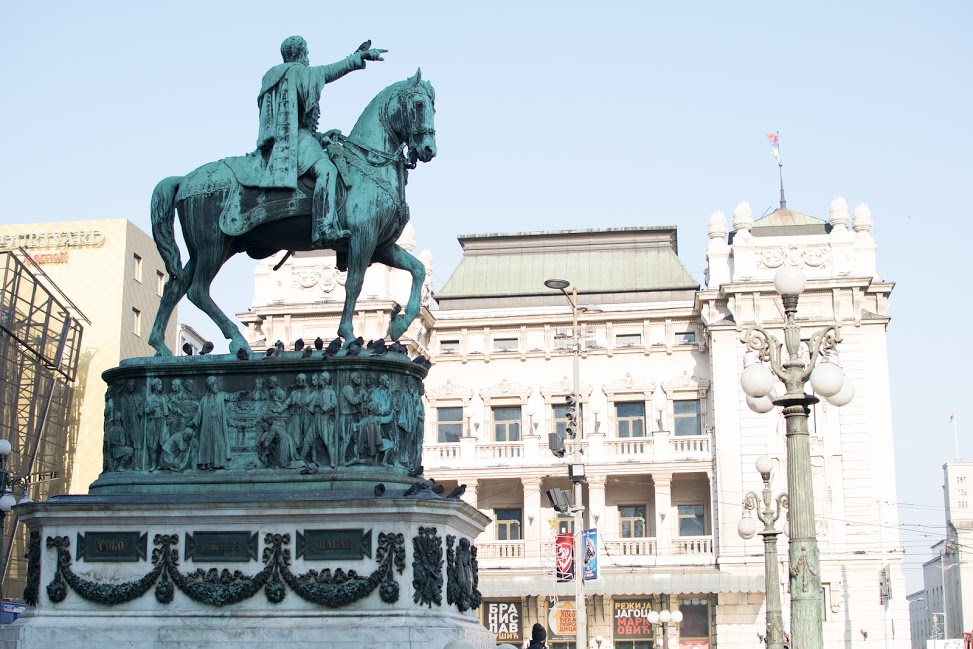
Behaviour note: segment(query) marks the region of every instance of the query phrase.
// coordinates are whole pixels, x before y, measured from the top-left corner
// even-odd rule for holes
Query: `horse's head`
[[[397,140],[406,145],[410,162],[414,166],[417,161],[428,162],[434,158],[437,152],[434,123],[435,109],[435,92],[430,82],[421,80],[421,70],[417,70],[416,76],[395,85],[395,90],[386,105],[385,126]]]

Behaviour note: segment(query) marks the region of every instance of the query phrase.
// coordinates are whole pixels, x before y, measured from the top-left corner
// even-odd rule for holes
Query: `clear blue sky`
[[[873,211],[881,274],[898,285],[892,295],[890,345],[902,537],[910,562],[925,560],[928,546],[943,531],[941,465],[955,455],[949,413],[958,415],[961,454],[972,460],[970,396],[961,397],[961,363],[969,361],[969,300],[961,291],[960,261],[973,239],[968,210],[972,137],[969,125],[972,4],[961,2],[669,3],[645,2],[421,2],[311,3],[289,6],[257,2],[101,2],[37,2],[8,4],[0,21],[1,121],[5,156],[0,156],[0,223],[126,217],[147,231],[149,194],[159,178],[184,174],[202,163],[253,149],[256,135],[256,94],[263,71],[278,62],[281,39],[299,33],[309,41],[312,64],[338,60],[367,39],[389,51],[386,59],[327,87],[320,127],[349,130],[366,102],[383,87],[421,69],[437,90],[438,159],[412,173],[408,195],[419,246],[433,250],[440,286],[461,257],[457,233],[642,225],[677,225],[683,263],[702,282],[707,218],[715,208],[730,212],[738,200],[749,200],[757,216],[777,202],[777,170],[763,135],[779,129],[789,207],[824,219],[831,197],[844,195],[851,207],[864,200]],[[244,311],[251,300],[251,262],[239,257],[217,281],[214,294],[228,312]],[[180,316],[213,338],[216,334],[191,306],[182,306]],[[906,590],[920,588],[917,562],[909,565]]]

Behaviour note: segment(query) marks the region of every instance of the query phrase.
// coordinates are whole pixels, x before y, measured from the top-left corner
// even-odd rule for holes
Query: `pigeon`
[[[319,336],[315,339],[314,343],[314,349],[318,351],[321,351],[324,347],[324,343],[323,339]]]
[[[285,348],[284,344],[281,340],[277,340],[274,344],[274,346],[278,351],[279,352],[283,352]]]
[[[302,357],[305,358],[310,358],[314,350],[311,346],[307,346],[303,348]]]
[[[303,338],[299,338],[294,344],[294,351],[301,351],[304,349],[305,345]]]
[[[420,355],[413,359],[412,363],[417,365],[427,370],[431,367],[431,363],[425,356]]]
[[[371,39],[368,39],[360,45],[357,51],[360,52],[364,52],[370,49],[372,43]]]
[[[391,311],[391,317],[394,318],[398,316],[401,312],[402,311],[402,307],[399,303],[395,303]]]
[[[248,360],[250,356],[249,352],[244,348],[240,348],[236,353],[236,357],[240,360]]]
[[[398,342],[394,342],[387,347],[391,352],[404,355],[408,355],[408,348],[404,345]]]
[[[266,353],[264,357],[265,360],[270,359],[274,359],[278,357],[280,352],[279,348],[275,346],[267,349]]]
[[[342,339],[340,337],[333,339],[324,352],[324,357],[334,356],[340,351],[342,344]]]
[[[301,475],[312,475],[317,473],[319,469],[319,465],[313,462],[307,462],[301,470]]]
[[[458,499],[465,493],[467,485],[465,483],[461,484],[452,490],[446,498],[453,499]]]
[[[185,355],[189,356],[193,355],[193,349],[192,345],[188,342],[187,342],[183,344],[182,349]]]
[[[371,351],[371,356],[380,356],[385,355],[388,351],[386,344],[384,339],[380,339],[371,341],[367,344],[367,348]]]
[[[440,484],[437,484],[433,486],[432,491],[437,495],[442,496],[442,495],[445,491],[445,486],[444,486]]]
[[[423,483],[421,482],[414,482],[403,494],[404,497],[412,496],[418,493],[422,489]]]
[[[210,341],[205,341],[199,353],[201,355],[205,355],[209,354],[213,351],[214,347],[214,343]]]
[[[347,347],[346,355],[351,356],[355,356],[359,354],[364,346],[364,342],[362,337],[358,337],[349,343]]]
[[[380,497],[384,495],[386,488],[383,482],[375,485],[373,492],[375,497]]]
[[[418,467],[412,468],[408,470],[408,477],[414,477],[421,476],[423,472],[424,468],[421,464]]]

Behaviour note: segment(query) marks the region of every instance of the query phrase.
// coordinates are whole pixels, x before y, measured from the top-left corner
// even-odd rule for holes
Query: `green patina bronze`
[[[241,251],[254,258],[264,258],[283,250],[292,251],[328,248],[336,251],[339,268],[347,271],[345,304],[337,334],[349,345],[355,338],[352,319],[366,268],[376,262],[411,272],[412,286],[406,309],[391,318],[387,335],[397,341],[419,313],[425,269],[421,261],[395,243],[410,217],[404,193],[409,169],[436,156],[433,86],[421,78],[421,73],[385,88],[370,102],[347,137],[336,131],[319,132],[320,98],[324,86],[373,61],[381,61],[384,50],[370,48],[370,41],[336,64],[309,66],[307,45],[301,37],[290,37],[281,45],[283,63],[273,66],[264,76],[258,96],[258,147],[246,156],[232,157],[203,165],[185,176],[165,178],[154,190],[150,207],[153,235],[169,275],[149,341],[159,356],[172,355],[164,341],[164,332],[175,306],[184,295],[207,314],[230,342],[230,353],[245,358],[252,352],[240,332],[209,295],[209,286],[224,262]],[[183,264],[173,231],[177,211],[190,258]],[[150,467],[164,460],[149,457]]]

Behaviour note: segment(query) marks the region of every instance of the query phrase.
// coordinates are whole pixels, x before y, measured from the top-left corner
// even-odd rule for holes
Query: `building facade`
[[[798,312],[809,333],[834,320],[842,326],[841,365],[859,388],[854,402],[840,410],[822,402],[812,412],[812,459],[824,602],[825,647],[858,647],[868,640],[903,649],[908,645],[893,473],[881,468],[892,464],[892,436],[885,337],[890,284],[878,278],[869,210],[860,205],[853,222],[843,201],[834,202],[827,222],[782,208],[754,222],[745,203],[735,209],[731,231],[721,212],[710,219],[706,286],[700,287],[679,261],[674,227],[648,227],[460,236],[463,259],[407,334],[412,351],[425,354],[434,363],[426,381],[424,471],[448,487],[466,484],[464,498],[494,520],[477,540],[483,622],[498,633],[498,642],[525,643],[534,621],[548,626],[550,648],[574,648],[574,583],[557,581],[558,536],[577,532],[575,518],[558,513],[545,494],[552,489],[571,490],[568,463],[584,464],[582,527],[597,530],[598,577],[586,583],[588,647],[595,649],[754,647],[765,634],[763,547],[759,540],[744,541],[737,535],[744,493],[762,487],[753,462],[764,453],[775,459],[774,488],[785,491],[786,461],[783,417],[751,413],[738,383],[745,353],[739,335],[753,323],[779,333],[785,321],[771,278],[783,264],[799,267],[810,278]],[[289,261],[273,274],[274,258],[257,265],[254,305],[242,318],[254,346],[333,335],[344,295],[331,253],[313,253]],[[391,309],[408,296],[408,275],[376,266],[368,270],[356,321],[356,331],[366,339],[383,337]],[[567,396],[574,391],[576,360],[580,395],[580,432],[557,457],[549,448],[551,432],[562,435],[569,425]],[[551,278],[567,279],[577,290],[577,317],[563,294],[544,285]],[[681,623],[650,624],[648,611],[681,611]],[[785,539],[780,540],[781,574],[787,576]],[[787,578],[781,582],[787,627]]]
[[[946,538],[931,546],[932,558],[923,564],[923,589],[910,595],[910,626],[914,649],[925,649],[927,640],[948,639],[963,639],[965,633],[973,633],[973,596],[966,596],[973,592],[973,513],[971,506],[973,489],[973,463],[957,460],[943,465],[943,486]]]
[[[33,264],[68,300],[72,311],[84,324],[72,414],[77,433],[73,446],[67,450],[65,467],[61,474],[63,492],[84,493],[101,472],[104,424],[105,386],[100,374],[127,358],[155,355],[147,341],[158,309],[163,286],[167,279],[164,265],[150,236],[125,219],[99,220],[0,225],[0,251],[9,251],[21,258],[29,256]],[[167,343],[174,346],[176,326],[173,317],[166,334]]]

